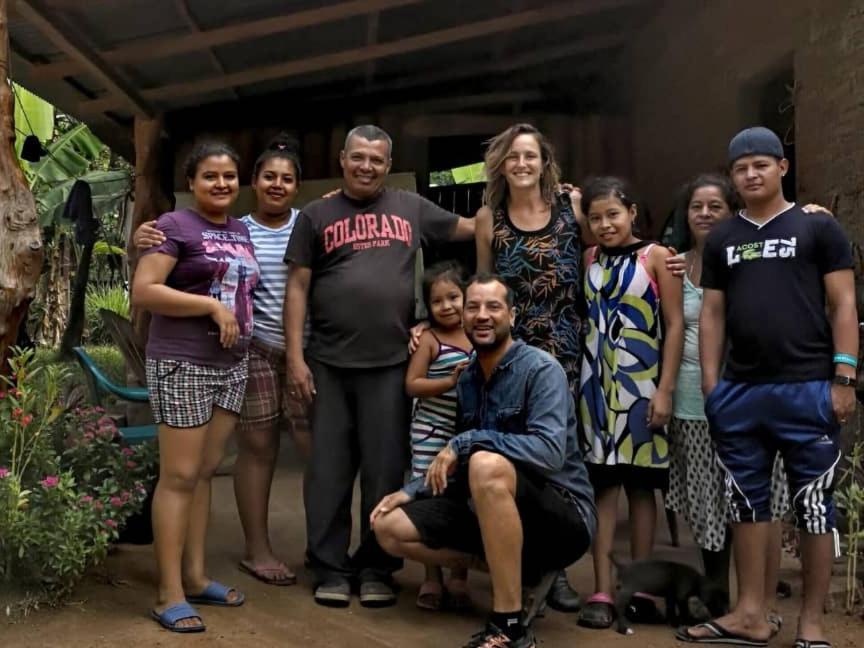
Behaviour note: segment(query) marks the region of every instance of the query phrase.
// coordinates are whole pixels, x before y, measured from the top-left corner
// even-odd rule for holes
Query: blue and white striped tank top
[[[412,465],[412,477],[424,476],[433,459],[455,433],[457,406],[457,392],[454,388],[438,396],[419,399],[415,409],[411,427]],[[441,342],[432,332],[438,342],[439,348],[437,355],[430,364],[426,378],[435,379],[444,378],[451,375],[457,365],[470,359],[471,351]]]

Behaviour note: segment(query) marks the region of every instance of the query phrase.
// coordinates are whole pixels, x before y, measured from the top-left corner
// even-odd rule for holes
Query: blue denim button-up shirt
[[[593,492],[578,443],[575,407],[564,370],[552,355],[517,340],[510,347],[487,381],[476,358],[464,370],[457,385],[459,408],[457,423],[458,434],[449,443],[460,459],[466,459],[474,450],[485,450],[499,453],[571,494],[581,511],[587,527],[592,534],[596,525],[596,512]],[[404,491],[413,496],[423,489],[424,479],[420,478],[406,485]]]

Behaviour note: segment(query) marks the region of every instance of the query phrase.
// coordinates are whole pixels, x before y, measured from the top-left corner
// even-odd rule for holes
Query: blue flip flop
[[[203,623],[202,617],[198,613],[188,602],[184,602],[172,606],[159,613],[155,610],[151,610],[151,617],[156,621],[164,628],[172,632],[181,633],[196,633],[205,631],[206,627]],[[202,622],[200,626],[178,626],[177,623],[183,620],[194,618]]]
[[[217,606],[238,607],[242,605],[245,601],[245,596],[235,588],[226,586],[215,581],[210,581],[203,591],[196,595],[187,595],[187,601],[192,604]],[[237,592],[238,598],[233,602],[228,600],[228,596],[233,591]]]

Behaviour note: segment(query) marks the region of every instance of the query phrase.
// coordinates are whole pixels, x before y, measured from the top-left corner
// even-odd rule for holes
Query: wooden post
[[[15,154],[14,99],[9,82],[8,0],[0,0],[0,243],[0,341],[0,372],[6,372],[9,351],[16,341],[20,325],[25,319],[30,302],[34,295],[42,267],[44,253],[35,202]]]
[[[161,116],[151,119],[136,117],[134,124],[134,140],[136,163],[134,205],[133,215],[127,248],[130,270],[129,276],[131,285],[139,254],[132,241],[135,230],[143,223],[157,218],[171,208],[172,203],[163,191],[162,176],[162,139],[163,121]],[[137,344],[143,349],[146,344],[150,316],[145,312],[132,310],[132,320]]]

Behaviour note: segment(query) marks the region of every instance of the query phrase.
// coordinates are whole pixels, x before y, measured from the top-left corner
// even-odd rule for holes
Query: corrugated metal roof
[[[109,3],[92,3],[88,0],[68,5],[58,12],[77,28],[99,49],[110,49],[121,43],[142,38],[175,33],[188,33],[191,29],[178,12],[175,0],[119,0]]]
[[[335,2],[323,2],[312,0],[246,0],[230,2],[215,2],[211,0],[186,0],[190,11],[204,29],[210,29],[227,25],[289,14],[303,10],[319,8],[323,5],[336,4]]]
[[[416,78],[438,68],[443,71],[492,61],[495,56],[519,54],[605,32],[617,33],[639,13],[626,6],[610,14],[553,20],[478,38],[466,39],[377,59],[371,67],[365,61],[336,65],[272,80],[249,82],[239,78],[239,87],[209,88],[191,96],[164,96],[157,88],[219,79],[222,73],[213,59],[214,54],[227,75],[367,47],[370,15],[358,15],[288,32],[215,45],[210,52],[200,49],[160,57],[158,50],[111,63],[123,48],[155,38],[165,38],[174,43],[194,37],[195,27],[189,23],[189,16],[203,30],[221,29],[263,19],[284,17],[295,12],[334,6],[351,1],[273,0],[48,0],[47,9],[65,22],[94,49],[102,53],[108,67],[124,82],[143,95],[158,111],[289,91],[293,88],[324,94],[359,92],[367,83],[367,70],[374,69],[373,82]],[[109,97],[107,84],[71,60],[20,15],[11,15],[10,34],[14,50],[34,64],[17,77],[47,99],[63,96],[68,112],[85,111],[88,98]],[[576,6],[564,0],[422,0],[409,5],[378,12],[377,43],[391,43],[443,29],[450,29],[537,8],[551,9]],[[105,101],[99,107],[122,119],[133,117],[133,108],[126,102]],[[38,66],[46,63],[65,63],[65,79]],[[68,105],[71,83],[81,97],[81,105]],[[182,11],[181,2],[186,2],[188,16]]]

